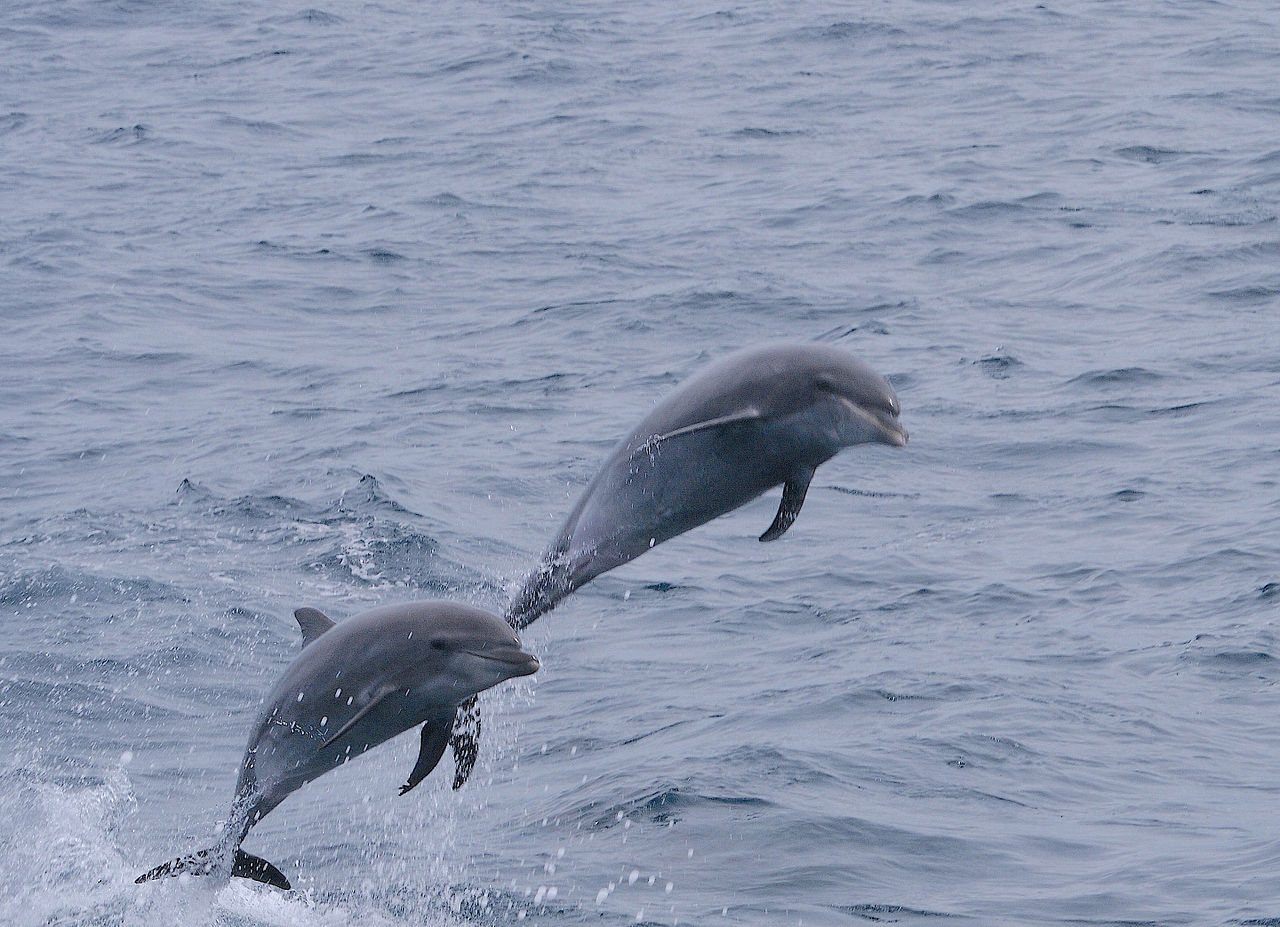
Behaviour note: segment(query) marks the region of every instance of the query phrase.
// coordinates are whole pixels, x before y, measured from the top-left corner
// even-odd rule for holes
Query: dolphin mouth
[[[878,440],[882,443],[897,447],[905,447],[909,439],[909,433],[898,421],[896,412],[892,410],[868,409],[843,396],[838,396],[839,401],[853,414],[874,427],[878,432]]]
[[[463,651],[481,659],[502,664],[511,669],[513,675],[520,676],[534,674],[540,667],[540,661],[534,656],[518,648],[512,647],[488,650],[470,649]]]
[[[895,421],[886,421],[882,419],[881,424],[885,443],[897,447],[905,447],[908,443],[909,439],[909,435],[908,431]]]
[[[909,439],[909,434],[899,421],[895,409],[887,410],[872,410],[871,417],[874,423],[879,430],[881,442],[895,447],[905,447]]]

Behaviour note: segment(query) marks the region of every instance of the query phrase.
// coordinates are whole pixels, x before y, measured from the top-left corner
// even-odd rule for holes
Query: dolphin
[[[435,768],[449,740],[459,704],[510,678],[533,674],[540,662],[524,650],[510,626],[494,614],[455,603],[434,601],[379,607],[337,624],[313,607],[294,612],[304,638],[303,649],[268,696],[251,733],[239,773],[232,810],[217,846],[160,865],[137,878],[137,882],[186,873],[196,875],[222,873],[249,878],[288,890],[289,881],[274,865],[239,848],[251,828],[302,785],[414,726],[422,724],[420,754],[399,794],[407,793]]]
[[[682,384],[654,408],[615,448],[588,485],[506,611],[505,619],[520,631],[582,585],[667,540],[742,506],[777,485],[784,487],[776,516],[758,540],[765,542],[781,538],[798,516],[816,468],[847,447],[870,442],[905,447],[909,435],[899,422],[900,402],[888,382],[863,362],[837,347],[814,343],[778,343],[743,350],[714,363]],[[473,701],[462,704],[452,743],[457,766],[454,789],[463,785],[477,754],[480,718]]]

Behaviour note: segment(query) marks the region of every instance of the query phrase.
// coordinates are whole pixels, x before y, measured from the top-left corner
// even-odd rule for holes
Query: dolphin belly
[[[738,424],[681,436],[612,460],[580,507],[573,525],[566,525],[565,551],[570,569],[570,590],[660,544],[737,508],[787,480],[793,466],[789,449],[777,439],[771,422]]]

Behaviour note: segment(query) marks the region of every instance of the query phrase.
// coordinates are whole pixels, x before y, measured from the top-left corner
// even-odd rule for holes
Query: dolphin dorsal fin
[[[295,610],[294,616],[298,623],[304,639],[304,647],[308,645],[331,628],[335,626],[335,622],[330,619],[316,608],[304,607]]]

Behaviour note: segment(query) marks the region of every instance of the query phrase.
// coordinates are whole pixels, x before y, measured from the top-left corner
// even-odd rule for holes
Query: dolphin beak
[[[523,659],[518,665],[518,675],[522,676],[534,674],[540,667],[540,662],[533,654],[522,653]]]
[[[872,417],[880,432],[880,441],[893,447],[903,447],[907,445],[909,437],[907,430],[902,426],[898,419],[898,407],[895,399],[888,410],[876,410],[872,411]]]
[[[910,435],[897,419],[897,400],[893,400],[889,409],[876,408],[872,409],[859,404],[844,396],[837,396],[838,401],[842,403],[850,413],[875,429],[878,433],[875,438],[863,438],[859,440],[875,440],[896,447],[906,447]]]
[[[515,646],[488,649],[468,650],[466,652],[485,660],[503,664],[511,676],[522,676],[534,674],[540,667],[540,662],[536,657]]]

